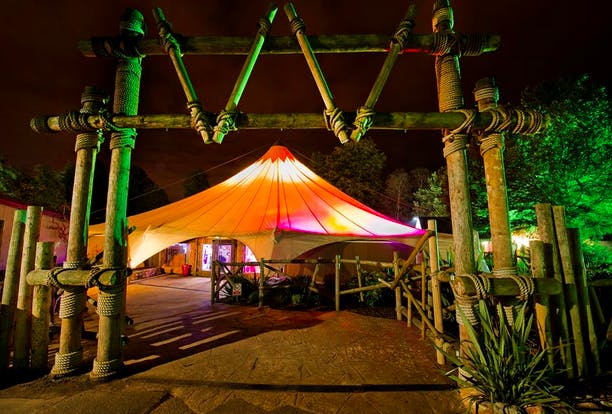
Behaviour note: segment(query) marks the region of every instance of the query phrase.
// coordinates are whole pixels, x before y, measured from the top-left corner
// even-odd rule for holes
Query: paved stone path
[[[0,389],[0,413],[32,414],[113,413],[242,413],[246,414],[283,413],[464,413],[457,391],[435,363],[435,353],[430,341],[420,339],[420,331],[395,320],[361,315],[348,311],[334,312],[291,311],[221,304],[210,305],[210,282],[205,278],[166,275],[138,281],[128,286],[127,311],[135,324],[127,330],[130,340],[124,354],[125,368],[121,378],[103,383],[91,382],[87,374],[64,380],[54,381],[44,378]],[[85,365],[89,370],[95,354],[95,340],[87,338],[84,342]],[[91,311],[86,320],[86,330],[96,331],[96,315]]]

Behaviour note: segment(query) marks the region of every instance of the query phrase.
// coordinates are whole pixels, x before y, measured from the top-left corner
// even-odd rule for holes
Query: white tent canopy
[[[391,240],[413,245],[424,232],[389,218],[350,197],[324,180],[296,159],[285,146],[272,146],[261,158],[243,170],[221,183],[192,196],[156,209],[129,217],[128,224],[136,228],[128,237],[129,257],[129,266],[134,267],[158,252],[176,243],[199,237],[224,237],[236,239],[247,245],[257,258],[278,259],[292,259],[316,247],[340,241],[363,240]],[[103,249],[104,223],[90,227],[89,253],[92,255]]]

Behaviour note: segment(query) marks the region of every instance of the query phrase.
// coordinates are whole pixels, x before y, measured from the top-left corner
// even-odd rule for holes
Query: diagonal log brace
[[[161,8],[158,7],[153,10],[157,26],[161,44],[173,63],[176,72],[187,99],[187,107],[190,113],[192,125],[201,136],[205,143],[212,143],[211,136],[213,130],[207,116],[204,112],[190,79],[183,61],[180,46],[173,34],[170,23],[166,20]]]
[[[259,21],[259,28],[249,52],[236,81],[234,87],[225,107],[217,117],[217,124],[214,129],[213,141],[217,143],[221,143],[225,135],[230,131],[236,129],[235,122],[237,115],[236,109],[262,48],[276,14],[278,7],[274,4],[270,4],[265,14]]]
[[[349,126],[345,121],[341,110],[335,105],[333,96],[325,79],[305,32],[305,25],[301,18],[298,17],[295,9],[292,3],[287,3],[284,7],[285,12],[291,24],[291,28],[297,39],[324,102],[326,109],[325,114],[326,125],[329,130],[333,130],[334,134],[338,137],[341,143],[346,143],[349,139]]]

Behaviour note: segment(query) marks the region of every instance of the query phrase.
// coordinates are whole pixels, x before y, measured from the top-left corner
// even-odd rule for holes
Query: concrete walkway
[[[210,305],[210,282],[206,278],[165,275],[139,281],[128,285],[127,309],[135,324],[127,330],[130,340],[124,354],[125,369],[120,378],[102,383],[91,382],[87,374],[68,379],[54,381],[44,378],[0,389],[0,413],[30,414],[117,413],[241,413],[245,414],[284,413],[465,413],[456,390],[435,363],[435,353],[430,341],[420,339],[420,331],[395,320],[361,315],[348,311],[334,312],[291,311],[221,304]],[[94,339],[84,339],[85,370],[89,370],[96,351]],[[88,331],[97,330],[95,313],[91,311],[85,323]]]

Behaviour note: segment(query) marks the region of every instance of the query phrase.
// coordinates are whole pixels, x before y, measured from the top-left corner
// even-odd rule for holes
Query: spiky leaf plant
[[[528,342],[534,316],[526,316],[526,303],[521,306],[512,324],[508,322],[501,304],[496,305],[495,310],[490,309],[485,301],[481,300],[475,310],[476,315],[481,323],[477,330],[472,326],[463,312],[459,308],[459,314],[466,328],[469,346],[465,347],[465,355],[458,356],[445,353],[449,359],[464,374],[459,376],[455,370],[446,374],[456,381],[460,387],[470,388],[472,392],[467,397],[471,405],[476,406],[487,401],[492,405],[499,403],[514,407],[520,412],[524,412],[527,407],[537,405],[555,410],[563,403],[558,396],[562,386],[554,385],[550,382],[553,372],[545,361],[546,350],[541,350],[532,354]]]

